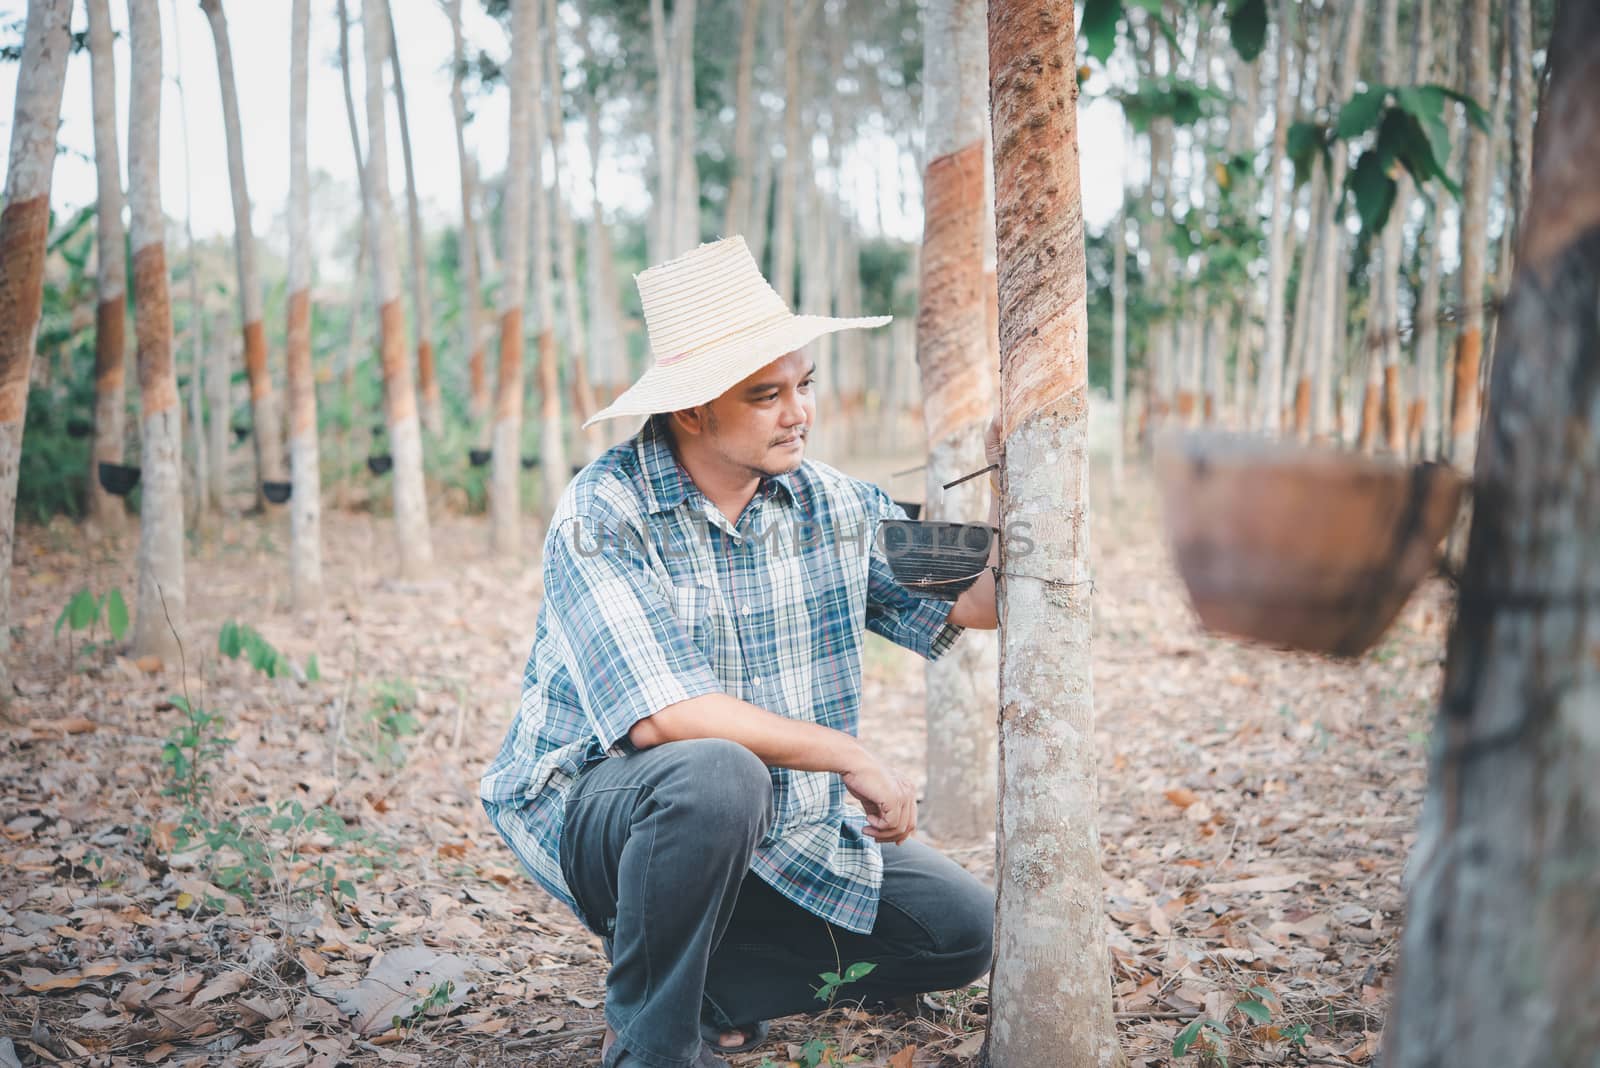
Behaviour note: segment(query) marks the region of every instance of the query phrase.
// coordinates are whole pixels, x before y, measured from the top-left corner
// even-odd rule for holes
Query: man
[[[818,974],[866,961],[875,967],[843,992],[870,1001],[966,985],[989,968],[994,904],[991,891],[953,862],[911,838],[916,820],[913,786],[856,739],[864,628],[933,659],[949,648],[965,627],[996,627],[994,577],[988,571],[954,603],[914,597],[895,582],[874,536],[880,520],[904,516],[880,489],[803,458],[814,415],[814,367],[802,346],[824,333],[888,322],[792,315],[735,236],[637,275],[654,364],[595,419],[645,415],[641,431],[585,468],[563,494],[544,545],[544,594],[517,719],[480,789],[488,816],[537,881],[604,938],[610,960],[602,1064],[608,1068],[711,1068],[764,1040],[768,1018],[818,1009]],[[845,807],[846,792],[860,802],[865,815]]]

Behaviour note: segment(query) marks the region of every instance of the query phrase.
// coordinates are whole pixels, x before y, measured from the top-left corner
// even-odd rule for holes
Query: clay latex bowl
[[[987,525],[905,519],[884,520],[879,524],[878,545],[885,555],[897,582],[914,594],[940,600],[956,600],[985,571],[995,530]]]
[[[1308,447],[1246,435],[1200,432],[1164,434],[1156,443],[1155,460],[1167,539],[1197,615],[1206,629],[1286,648],[1346,657],[1358,656],[1377,642],[1421,580],[1435,567],[1441,545],[1457,512],[1466,482],[1446,465],[1391,463],[1328,448]]]

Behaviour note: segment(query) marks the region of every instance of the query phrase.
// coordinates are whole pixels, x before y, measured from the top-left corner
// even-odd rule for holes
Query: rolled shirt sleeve
[[[962,627],[947,622],[955,602],[921,597],[911,593],[896,580],[877,537],[875,526],[871,545],[868,578],[866,625],[871,631],[930,660],[937,659],[952,646],[964,631]],[[900,506],[878,491],[878,519],[908,519]]]
[[[581,697],[586,716],[604,751],[629,751],[628,732],[633,725],[671,705],[722,689],[705,654],[695,645],[653,577],[637,530],[609,528],[591,518],[571,517],[555,526],[546,540],[544,560],[545,605],[562,637],[562,656]]]

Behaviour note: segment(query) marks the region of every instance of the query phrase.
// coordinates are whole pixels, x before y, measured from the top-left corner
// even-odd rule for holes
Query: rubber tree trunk
[[[1600,880],[1600,782],[1593,770],[1600,758],[1593,697],[1600,685],[1591,636],[1600,624],[1600,608],[1587,594],[1600,579],[1600,325],[1600,202],[1593,183],[1600,156],[1600,11],[1593,4],[1565,2],[1558,9],[1550,52],[1551,81],[1535,138],[1533,185],[1520,243],[1518,269],[1502,313],[1486,423],[1476,460],[1470,531],[1433,742],[1429,783],[1413,857],[1396,1004],[1386,1032],[1386,1063],[1394,1067],[1592,1065],[1600,1051],[1600,960],[1595,888]]]
[[[785,154],[779,174],[773,238],[773,261],[771,282],[786,304],[793,308],[795,295],[795,260],[798,222],[796,208],[802,174],[809,177],[809,145],[803,143],[801,118],[805,104],[801,92],[800,54],[803,36],[816,0],[779,0],[783,5],[784,107],[783,141]]]
[[[1537,92],[1531,68],[1532,51],[1530,0],[1512,0],[1508,16],[1507,48],[1510,67],[1511,108],[1513,115],[1510,146],[1511,174],[1509,194],[1511,207],[1511,231],[1513,240],[1526,215],[1531,173],[1533,117],[1533,106]]]
[[[98,182],[97,215],[97,295],[95,349],[95,417],[86,500],[88,520],[108,534],[119,534],[126,523],[125,500],[106,492],[97,479],[98,463],[123,463],[125,424],[124,362],[126,306],[126,249],[122,213],[124,204],[117,130],[113,39],[108,0],[86,0],[92,80],[93,131]]]
[[[346,0],[336,0],[340,29],[338,51],[346,116],[363,212],[363,222],[354,278],[359,280],[372,252],[372,230],[367,211],[369,193],[351,73],[351,51],[349,37],[350,17]],[[336,501],[341,510],[348,505],[350,476],[360,469],[352,461],[352,439],[358,422],[354,380],[358,356],[357,341],[360,304],[353,284],[349,304],[350,317],[346,359],[341,377],[341,393],[344,418],[340,438],[340,479]]]
[[[511,53],[506,73],[510,94],[507,167],[502,212],[502,270],[499,294],[500,338],[490,484],[491,547],[496,554],[513,557],[521,554],[520,446],[523,411],[523,314],[527,277],[529,203],[533,188],[522,176],[527,174],[532,153],[531,107],[537,87],[535,76],[538,62],[536,0],[513,0],[511,15]]]
[[[293,0],[291,17],[289,258],[286,357],[290,409],[291,511],[291,602],[296,611],[316,610],[322,602],[320,507],[321,493],[315,386],[311,352],[311,298],[312,248],[310,240],[310,190],[306,138],[309,59],[309,0]]]
[[[675,0],[672,21],[674,29],[675,74],[673,80],[676,114],[675,148],[677,173],[672,188],[676,203],[673,211],[674,233],[670,255],[678,256],[691,250],[700,244],[700,212],[699,179],[697,159],[697,112],[695,102],[695,34],[696,0]]]
[[[1085,255],[1079,180],[1073,8],[1069,0],[992,0],[988,7],[995,158],[1002,413],[1006,454],[1001,529],[1028,531],[1028,550],[1019,539],[1002,539],[1000,764],[996,937],[987,1061],[1000,1068],[1054,1064],[1109,1066],[1122,1064],[1112,1015],[1096,810],[1096,765],[1091,674],[1087,338]]]
[[[10,600],[18,472],[30,375],[43,298],[43,272],[49,224],[49,199],[70,34],[71,0],[29,0],[15,94],[3,207],[0,213],[0,706],[12,692],[7,673],[11,635]]]
[[[1483,305],[1486,271],[1488,194],[1492,178],[1489,167],[1490,135],[1467,122],[1465,126],[1466,159],[1462,193],[1459,284],[1460,330],[1456,345],[1448,460],[1460,468],[1471,469],[1476,439],[1479,405],[1479,366],[1481,360],[1484,322]],[[1482,105],[1488,101],[1490,90],[1490,0],[1466,0],[1462,25],[1466,94]]]
[[[1373,454],[1380,440],[1390,455],[1405,456],[1403,408],[1400,373],[1400,326],[1399,279],[1403,250],[1403,228],[1412,190],[1411,178],[1403,172],[1396,176],[1397,192],[1381,236],[1376,266],[1377,284],[1371,306],[1371,326],[1368,339],[1368,371],[1364,385],[1360,447],[1365,454]],[[1398,39],[1399,0],[1379,0],[1379,80],[1386,85],[1399,84],[1401,66]]]
[[[1113,223],[1112,328],[1112,412],[1113,429],[1111,448],[1110,487],[1113,498],[1120,497],[1123,487],[1126,438],[1127,434],[1127,348],[1126,333],[1127,218],[1125,209],[1120,211]]]
[[[207,356],[207,317],[201,291],[192,222],[192,160],[186,96],[181,71],[183,64],[180,29],[174,7],[173,34],[174,71],[173,80],[179,99],[179,121],[183,148],[185,257],[188,265],[187,294],[190,318],[188,336],[190,344],[191,368],[189,387],[189,429],[184,438],[190,445],[193,462],[192,477],[186,487],[186,502],[193,502],[189,520],[196,525],[207,514],[221,507],[222,494],[217,476],[226,458],[226,403],[213,406],[213,416],[208,422],[205,410],[213,375]],[[226,389],[226,360],[218,376]]]
[[[559,52],[559,20],[556,0],[545,0],[544,18],[546,33],[547,108],[553,177],[551,195],[554,217],[563,322],[566,328],[566,354],[571,373],[571,390],[586,461],[597,456],[603,447],[603,429],[597,426],[581,429],[582,424],[597,410],[589,366],[590,360],[586,327],[578,277],[575,225],[569,208],[574,177],[565,154],[566,134],[562,103],[562,71]]]
[[[482,285],[477,252],[478,230],[475,208],[476,175],[464,133],[468,118],[465,99],[464,80],[468,63],[461,23],[461,0],[448,0],[447,9],[452,29],[453,49],[451,96],[460,179],[462,223],[462,235],[460,243],[462,302],[461,316],[463,351],[468,357],[469,409],[473,422],[485,422],[489,410],[489,395],[482,332]]]
[[[176,666],[186,618],[183,503],[181,479],[181,416],[173,357],[173,336],[164,245],[165,220],[161,206],[159,175],[162,36],[156,0],[129,0],[129,47],[130,55],[128,164],[141,428],[141,495],[137,601],[132,646],[135,656],[159,656],[166,665]]]
[[[425,245],[415,173],[402,71],[389,3],[385,0],[385,18],[388,24],[389,52],[406,184],[408,246],[417,362],[417,386],[421,399],[422,422],[430,432],[437,434],[443,428],[442,401],[435,363],[432,308],[428,285]]]
[[[1439,438],[1440,403],[1439,396],[1439,307],[1442,273],[1442,243],[1437,224],[1439,211],[1430,207],[1429,220],[1433,225],[1425,226],[1422,232],[1428,244],[1413,336],[1416,385],[1409,422],[1415,437],[1410,453],[1416,459],[1432,459],[1441,454]]]
[[[1258,372],[1255,424],[1261,431],[1279,433],[1284,405],[1285,308],[1288,274],[1288,238],[1293,201],[1292,190],[1286,191],[1284,168],[1288,130],[1293,121],[1293,100],[1290,92],[1293,27],[1297,4],[1292,0],[1279,0],[1276,23],[1277,41],[1275,56],[1274,125],[1266,180],[1269,188],[1268,280],[1263,351]]]
[[[201,6],[208,18],[215,45],[223,110],[235,228],[235,245],[245,362],[252,401],[252,433],[256,462],[255,495],[258,505],[266,505],[260,484],[265,481],[282,481],[285,477],[281,425],[268,362],[268,352],[262,319],[262,289],[259,277],[243,151],[242,134],[230,44],[222,0],[201,0]]]
[[[540,398],[540,509],[546,517],[552,515],[569,477],[566,455],[558,355],[555,343],[551,214],[543,176],[543,148],[547,135],[545,112],[538,99],[544,79],[543,58],[539,44],[539,9],[537,5],[530,12],[532,100],[529,123],[530,151],[528,173],[531,184],[532,246],[531,269],[534,306],[537,317],[536,349],[537,357],[537,376]]]
[[[945,492],[942,485],[985,466],[983,436],[994,407],[996,367],[991,364],[983,250],[987,201],[984,177],[988,115],[988,46],[985,0],[932,0],[924,10],[925,213],[916,330],[927,441],[927,510],[929,519],[959,521],[987,513],[987,479],[975,479]],[[994,828],[997,647],[992,635],[975,631],[946,656],[927,665],[927,785],[919,819],[930,834],[943,839],[975,839]]]
[[[675,55],[670,47],[671,35],[663,0],[650,0],[649,8],[652,54],[656,70],[654,150],[655,184],[648,239],[651,263],[658,264],[684,251],[671,248],[674,232],[673,214],[678,206],[673,187],[677,174],[677,155],[674,140],[674,122],[677,100],[675,89]]]
[[[401,573],[408,578],[420,576],[433,557],[423,477],[421,436],[413,381],[406,353],[405,325],[400,300],[400,278],[388,181],[383,70],[389,42],[386,0],[363,0],[363,26],[368,144],[366,214],[372,252],[374,302],[379,311],[381,359],[386,420],[393,460],[392,475],[394,510]]]
[[[752,180],[754,168],[754,111],[756,107],[753,91],[755,47],[763,0],[744,0],[734,92],[735,124],[732,147],[732,165],[724,221],[724,235],[746,234],[751,216]]]
[[[1316,348],[1313,382],[1311,433],[1314,438],[1325,439],[1339,436],[1332,409],[1336,358],[1342,354],[1343,302],[1338,297],[1344,262],[1344,231],[1342,227],[1341,198],[1337,194],[1343,190],[1349,154],[1340,146],[1331,153],[1327,187],[1335,192],[1324,206],[1318,278],[1322,296],[1320,340]],[[1356,76],[1367,0],[1350,0],[1344,9],[1345,25],[1340,61],[1335,73],[1334,100],[1340,104],[1350,98]]]

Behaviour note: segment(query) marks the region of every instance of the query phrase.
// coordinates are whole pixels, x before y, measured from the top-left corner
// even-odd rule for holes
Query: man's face
[[[775,476],[797,470],[803,459],[806,438],[816,414],[813,388],[814,362],[797,350],[776,359],[700,409],[700,444],[727,466],[763,476]]]

